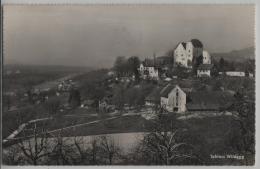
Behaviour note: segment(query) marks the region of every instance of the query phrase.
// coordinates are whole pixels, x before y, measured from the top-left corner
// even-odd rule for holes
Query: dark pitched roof
[[[191,92],[188,94],[187,109],[190,110],[219,110],[223,108],[227,108],[227,107],[231,106],[235,99],[231,93],[219,91],[212,92],[199,91],[195,92]]]
[[[162,89],[160,93],[160,96],[163,97],[167,97],[169,92],[177,86],[179,86],[183,92],[184,91],[186,93],[191,92],[192,90],[192,83],[186,80],[178,81],[180,80],[176,81],[172,80],[174,81],[172,81],[169,83],[163,88]]]
[[[203,48],[203,45],[201,41],[197,39],[192,39],[191,41],[194,47],[197,48]]]
[[[163,97],[167,97],[169,92],[177,85],[171,84],[167,84],[160,92],[160,96]]]
[[[186,49],[186,43],[184,42],[182,42],[183,47]]]
[[[199,65],[198,69],[201,70],[208,70],[212,69],[213,65],[211,64],[203,64]]]

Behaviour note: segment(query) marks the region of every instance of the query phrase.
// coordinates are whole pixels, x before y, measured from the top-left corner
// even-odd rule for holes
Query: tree
[[[12,146],[14,147],[10,146],[12,147],[8,148],[8,150],[3,150],[2,156],[2,160],[3,164],[8,165],[19,165],[24,164],[25,159],[18,155],[20,154],[19,149],[19,148]]]
[[[194,62],[193,69],[193,73],[196,74],[197,74],[197,70],[200,64],[201,65],[203,62],[203,56],[201,55],[197,57],[194,59],[195,64]]]
[[[33,134],[32,138],[26,136],[24,132],[24,138],[19,141],[18,145],[22,152],[26,158],[27,162],[31,163],[29,164],[37,165],[42,158],[46,157],[50,154],[47,149],[48,141],[47,135],[47,131],[42,128],[39,132],[39,127],[38,129],[35,122],[35,124],[33,130]]]
[[[90,153],[90,164],[92,165],[96,165],[98,164],[98,160],[97,157],[98,159],[99,148],[98,143],[98,139],[96,137],[92,137],[91,141],[90,142],[90,146],[88,150]]]
[[[219,72],[217,66],[214,64],[211,70],[211,74],[213,77],[217,77],[219,74]]]
[[[137,56],[133,56],[129,58],[128,59],[127,61],[129,66],[128,66],[130,70],[130,72],[132,72],[135,76],[136,81],[139,81],[139,73],[138,69],[140,64],[140,61],[138,57]]]
[[[187,68],[180,66],[182,65],[178,65],[174,68],[173,73],[175,75],[177,75],[177,77],[182,78],[188,78],[189,77],[189,73],[187,72]]]
[[[62,136],[62,130],[60,130],[60,131],[56,137],[55,136],[54,144],[54,148],[52,149],[51,156],[50,156],[53,162],[54,161],[56,165],[68,165],[73,164],[73,155],[75,151],[71,145],[65,142],[66,141]]]
[[[54,114],[54,116],[57,115],[57,114],[59,111],[61,104],[61,103],[58,97],[54,97],[50,98],[47,102],[44,103],[44,108],[48,113],[48,114],[53,116]]]
[[[248,165],[252,165],[252,161],[250,161],[250,157],[254,156],[255,152],[255,103],[251,102],[248,102],[242,99],[241,99],[232,106],[231,111],[233,111],[237,113],[237,117],[232,125],[234,129],[230,131],[229,137],[228,140],[231,147],[236,151],[240,152],[241,154],[245,154],[245,164]],[[234,126],[238,126],[238,130],[236,127]]]
[[[84,141],[82,137],[78,138],[80,137],[74,137],[74,144],[76,148],[76,149],[78,152],[80,156],[78,160],[79,161],[75,163],[78,164],[89,164],[88,158],[88,154],[87,150],[86,150],[80,145],[84,145]]]
[[[74,108],[75,108],[81,105],[81,98],[79,90],[75,89],[74,89],[70,91],[69,100],[68,101],[70,105]]]
[[[123,85],[120,85],[116,88],[115,89],[114,94],[112,100],[116,107],[122,112],[124,107],[125,101],[125,89]]]
[[[224,72],[225,70],[225,61],[222,57],[219,61],[219,70],[220,72]]]
[[[213,90],[216,91],[222,90],[221,89],[222,85],[222,81],[221,80],[217,80],[214,84],[213,86]]]
[[[166,56],[168,56],[172,59],[170,59],[169,67],[171,70],[174,64],[174,49],[172,49],[170,50],[167,52],[166,51]]]
[[[119,75],[123,73],[125,73],[126,69],[126,63],[127,61],[125,57],[123,56],[118,56],[115,61],[114,66],[113,68],[118,75]]]
[[[235,71],[235,63],[233,62],[228,62],[230,63],[226,62],[228,67],[227,69],[230,71]]]
[[[143,139],[138,147],[138,151],[142,154],[137,156],[144,162],[148,164],[165,165],[169,165],[178,164],[184,160],[191,159],[196,161],[196,157],[193,153],[193,149],[192,146],[180,140],[184,139],[181,136],[183,131],[176,129],[175,122],[175,116],[171,117],[172,120],[169,121],[168,117],[163,116],[164,109],[159,109],[157,116],[158,116],[157,120],[155,121],[153,131],[147,134],[145,134]]]
[[[3,108],[9,110],[11,106],[11,96],[7,95],[3,95]]]
[[[108,136],[100,136],[100,146],[102,154],[106,154],[105,155],[108,159],[109,160],[109,164],[112,165],[113,163],[113,161],[115,157],[116,154],[117,156],[120,150],[118,146],[117,146],[112,138]]]

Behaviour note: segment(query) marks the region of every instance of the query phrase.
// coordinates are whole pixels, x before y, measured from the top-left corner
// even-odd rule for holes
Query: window
[[[178,106],[178,98],[179,94],[178,89],[176,89],[176,106]]]

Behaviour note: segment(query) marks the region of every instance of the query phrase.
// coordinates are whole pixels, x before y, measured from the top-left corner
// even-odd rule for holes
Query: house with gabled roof
[[[159,67],[155,64],[154,60],[145,59],[140,65],[138,69],[141,78],[144,79],[159,80]]]
[[[177,85],[168,84],[168,85],[163,88],[160,93],[160,97],[161,107],[162,107],[168,111],[171,112],[176,112],[178,113],[186,111],[186,93]]]
[[[213,67],[213,65],[211,64],[202,64],[198,66],[197,71],[197,77],[210,77],[211,75],[211,71]]]

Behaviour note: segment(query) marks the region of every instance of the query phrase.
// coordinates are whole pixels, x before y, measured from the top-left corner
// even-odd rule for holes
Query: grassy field
[[[166,118],[165,124],[172,123],[173,128],[178,128],[181,133],[183,140],[180,141],[193,145],[194,151],[199,153],[205,164],[216,165],[224,165],[222,164],[231,165],[242,165],[245,163],[243,161],[228,159],[211,159],[210,156],[215,154],[222,155],[236,154],[237,155],[245,155],[245,158],[252,161],[252,156],[241,153],[243,152],[236,151],[232,148],[229,142],[231,133],[237,130],[238,132],[239,127],[233,117],[229,116],[209,117],[201,119],[173,120],[176,118],[172,115],[168,115],[164,117]],[[69,128],[62,131],[62,137],[86,136],[104,134],[121,133],[144,132],[152,131],[154,128],[154,124],[156,124],[154,120],[145,120],[142,116],[138,115],[133,115],[131,116],[119,116],[114,119],[108,120],[102,120],[99,122],[82,126]],[[99,117],[74,117],[58,117],[52,120],[47,121],[47,123],[37,123],[38,127],[42,125],[46,126],[49,131],[72,125],[81,124],[93,121],[103,119]],[[59,131],[51,133],[54,135],[58,134]],[[33,124],[32,126],[28,126],[28,128],[33,128]],[[30,132],[26,133],[30,135]]]

